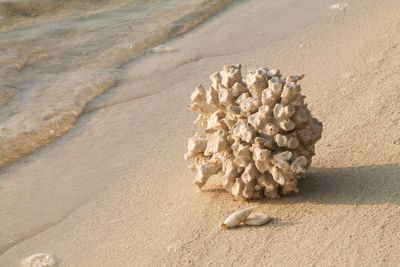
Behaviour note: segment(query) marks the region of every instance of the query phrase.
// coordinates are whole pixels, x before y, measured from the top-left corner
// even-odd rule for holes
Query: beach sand
[[[19,266],[24,258],[36,252],[48,253],[54,256],[61,266],[177,266],[181,265],[250,266],[400,266],[400,190],[400,32],[399,1],[347,0],[348,8],[344,10],[328,8],[338,1],[305,0],[265,1],[252,0],[235,3],[226,10],[193,30],[166,43],[177,51],[165,54],[147,54],[125,65],[123,79],[115,86],[89,104],[74,128],[61,138],[2,170],[0,177],[0,266]],[[187,138],[195,131],[191,123],[195,116],[188,111],[189,96],[197,84],[209,85],[208,76],[221,69],[222,64],[242,63],[246,67],[279,67],[284,74],[305,72],[302,88],[314,116],[324,123],[323,137],[317,144],[317,155],[310,170],[301,182],[299,194],[280,199],[260,201],[257,210],[274,217],[273,222],[261,227],[243,227],[222,232],[218,227],[228,213],[253,204],[234,200],[230,194],[223,191],[217,179],[213,179],[200,191],[191,184],[194,176],[183,159]]]

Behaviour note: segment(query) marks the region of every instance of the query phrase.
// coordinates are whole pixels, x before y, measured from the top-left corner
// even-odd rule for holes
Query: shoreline
[[[89,104],[84,114],[73,129],[50,145],[10,166],[0,176],[0,224],[10,231],[0,234],[1,245],[14,240],[14,246],[0,254],[0,266],[14,266],[32,253],[43,252],[56,256],[62,266],[197,265],[347,265],[398,265],[400,261],[397,251],[400,246],[397,235],[400,198],[397,191],[400,157],[398,137],[400,117],[396,112],[399,96],[398,92],[400,36],[395,29],[400,20],[394,16],[397,4],[349,1],[349,9],[344,12],[328,8],[334,1],[322,2],[308,1],[271,3],[262,5],[263,1],[253,1],[234,6],[189,32],[166,43],[177,50],[173,53],[147,55],[124,66],[123,82]],[[221,232],[217,227],[225,215],[250,203],[233,200],[229,193],[220,193],[220,185],[213,178],[205,189],[200,191],[191,186],[194,176],[183,159],[187,139],[193,132],[191,122],[195,116],[185,109],[190,94],[197,84],[209,85],[208,76],[226,64],[241,63],[246,67],[263,66],[280,68],[284,74],[302,72],[307,75],[301,85],[313,115],[324,123],[323,137],[317,145],[317,155],[310,171],[300,185],[300,192],[296,195],[276,200],[259,201],[259,210],[276,218],[269,226]]]
[[[82,114],[89,103],[116,85],[120,78],[119,70],[125,65],[150,52],[152,48],[189,31],[232,5],[231,0],[220,0],[215,3],[206,2],[202,4],[192,5],[189,10],[172,19],[165,21],[166,25],[162,25],[156,29],[153,35],[138,34],[140,38],[136,36],[120,40],[119,44],[109,44],[97,50],[100,59],[93,59],[93,51],[86,52],[87,46],[94,46],[91,33],[84,30],[92,19],[95,23],[104,24],[108,15],[122,16],[121,11],[116,8],[97,13],[87,15],[86,21],[79,24],[80,20],[84,21],[85,15],[67,17],[46,17],[32,26],[16,27],[15,31],[0,32],[4,37],[5,41],[0,44],[0,50],[10,50],[4,57],[0,57],[0,62],[5,65],[0,70],[4,80],[0,85],[0,88],[7,90],[0,97],[0,101],[5,102],[1,107],[2,123],[0,131],[0,168],[8,165],[63,136],[73,127]],[[34,12],[35,7],[29,7],[33,3],[29,3],[25,6],[15,4],[15,10]],[[49,43],[54,42],[60,46],[60,50],[41,41],[41,39],[49,39]],[[85,54],[87,63],[79,62],[80,54]],[[171,16],[171,10],[166,9],[164,16]],[[21,43],[32,43],[32,47],[26,48]],[[71,48],[81,51],[71,55]],[[80,34],[84,44],[72,39],[79,39]],[[132,43],[126,47],[122,47],[128,40]],[[70,66],[75,64],[76,70],[71,71]],[[135,24],[135,19],[124,24]],[[17,42],[14,46],[8,46],[12,41]],[[128,39],[136,39],[144,38],[135,42]],[[55,65],[49,70],[46,65]],[[65,26],[68,22],[71,29]],[[33,37],[20,37],[25,35]],[[30,50],[36,51],[31,54]]]

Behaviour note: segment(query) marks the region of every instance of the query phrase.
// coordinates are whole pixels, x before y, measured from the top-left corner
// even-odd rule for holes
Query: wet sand
[[[252,266],[362,266],[369,265],[396,266],[400,264],[399,248],[400,182],[400,116],[399,112],[400,48],[399,18],[397,12],[400,6],[396,1],[347,1],[349,8],[342,10],[329,8],[336,1],[254,1],[240,2],[188,33],[165,44],[176,49],[175,53],[146,55],[124,66],[120,82],[88,105],[75,126],[64,136],[51,144],[3,169],[0,178],[0,266],[17,266],[26,257],[36,252],[44,252],[55,256],[61,266],[173,266],[181,265]],[[200,192],[191,183],[194,177],[183,157],[186,147],[186,138],[195,131],[191,123],[195,115],[187,111],[188,97],[198,83],[209,84],[208,76],[227,64],[235,63],[251,67],[264,66],[280,68],[284,74],[302,72],[307,73],[301,86],[313,115],[324,123],[323,137],[317,144],[317,153],[311,170],[300,185],[300,192],[296,195],[276,200],[261,201],[257,210],[275,217],[272,223],[262,227],[245,227],[230,231],[221,231],[218,226],[225,216],[238,208],[250,205],[246,202],[234,201],[231,195],[223,191],[216,178]]]
[[[7,2],[0,3],[0,167],[3,167],[63,135],[72,128],[87,104],[99,95],[119,83],[123,65],[144,54],[153,47],[189,30],[229,5],[231,0],[210,1],[206,0],[149,0],[144,2],[139,0],[103,0],[99,1],[59,0],[11,0]]]

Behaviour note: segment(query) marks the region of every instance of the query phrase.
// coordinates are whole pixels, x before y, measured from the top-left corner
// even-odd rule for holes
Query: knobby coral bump
[[[192,92],[190,109],[199,114],[194,123],[201,130],[188,140],[188,151],[185,155],[185,159],[194,161],[190,168],[197,172],[194,184],[200,188],[206,183],[209,177],[222,172],[222,183],[225,190],[232,193],[236,198],[257,199],[264,197],[274,198],[294,192],[298,192],[298,180],[304,177],[306,170],[310,167],[315,151],[315,143],[321,138],[322,128],[321,122],[314,118],[304,102],[305,96],[301,94],[301,87],[298,83],[304,76],[304,74],[288,76],[284,79],[278,69],[261,68],[254,71],[250,71],[244,79],[241,74],[241,65],[233,66],[224,65],[223,70],[210,76],[212,82],[211,86],[207,89],[200,85]]]

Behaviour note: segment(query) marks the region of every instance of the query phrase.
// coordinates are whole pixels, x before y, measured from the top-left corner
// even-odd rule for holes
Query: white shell
[[[177,50],[174,48],[170,47],[166,45],[160,45],[158,46],[157,46],[151,49],[152,52],[155,53],[169,53],[174,52]]]
[[[329,7],[331,9],[335,10],[339,10],[343,12],[344,11],[348,9],[349,7],[350,6],[346,3],[342,2],[340,3],[334,4]]]
[[[263,225],[271,221],[272,219],[273,218],[269,216],[262,213],[251,213],[244,221],[243,223],[247,225],[258,226]]]
[[[246,220],[246,219],[254,209],[256,207],[254,206],[252,207],[250,207],[239,210],[233,213],[227,217],[221,225],[222,228],[231,228],[239,226],[242,222]]]

